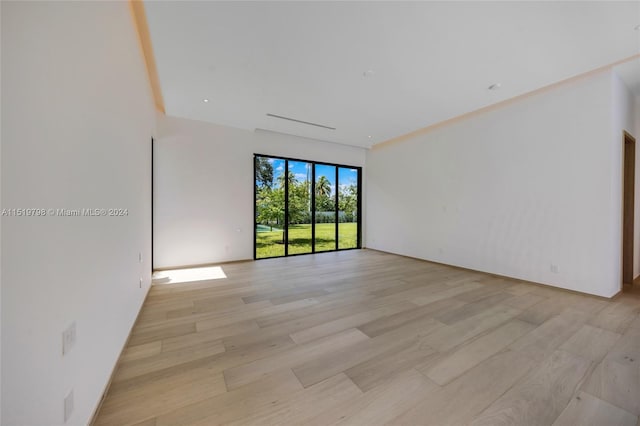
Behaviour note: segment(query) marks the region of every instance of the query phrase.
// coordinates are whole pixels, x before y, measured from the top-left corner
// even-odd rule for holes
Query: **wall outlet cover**
[[[65,424],[68,421],[72,414],[74,409],[74,395],[73,388],[69,393],[64,399],[64,420]]]

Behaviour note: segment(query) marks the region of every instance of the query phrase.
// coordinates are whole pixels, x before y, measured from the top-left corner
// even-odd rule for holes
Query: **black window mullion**
[[[281,257],[295,256],[296,254],[289,254],[289,218],[290,214],[289,207],[289,171],[290,161],[306,162],[312,169],[311,173],[310,200],[311,216],[311,253],[316,253],[316,238],[317,234],[316,223],[317,219],[316,180],[317,176],[316,169],[316,165],[332,166],[335,167],[334,217],[334,224],[335,228],[334,232],[335,242],[333,251],[341,250],[339,242],[340,234],[339,224],[340,226],[339,206],[341,199],[339,191],[340,181],[339,173],[341,168],[357,170],[357,201],[356,205],[357,211],[357,243],[355,248],[362,249],[362,169],[363,168],[329,163],[295,159],[256,154],[254,153],[254,245],[253,249],[254,253],[254,259],[257,259],[258,252],[257,248],[258,206],[256,202],[258,194],[258,188],[255,182],[258,168],[257,163],[257,158],[270,158],[284,161],[285,174],[284,191],[284,216],[283,231],[284,255]]]
[[[358,196],[357,205],[357,248],[359,249],[361,248],[362,234],[362,202],[361,192],[362,184],[362,169],[358,168],[357,171],[358,175],[357,182],[358,187],[357,188],[357,198]]]
[[[311,241],[312,253],[315,253],[315,249],[316,217],[315,213],[316,209],[315,205],[316,203],[315,197],[316,193],[315,188],[315,179],[316,181],[315,172],[315,163],[308,163],[312,169],[311,186],[311,208],[312,236]]]
[[[284,192],[285,192],[284,197],[285,210],[284,215],[284,229],[283,233],[284,239],[284,257],[288,256],[288,230],[289,226],[288,222],[289,214],[289,187],[288,183],[289,169],[289,160],[285,158],[285,162],[284,173],[285,173],[284,180],[285,185]]]
[[[258,156],[254,154],[254,164],[253,162],[254,175],[254,227],[253,231],[254,235],[253,254],[254,260],[257,260],[257,231],[258,227],[257,218],[257,202],[258,190],[256,182],[257,178],[257,166]]]
[[[339,203],[339,168],[337,165],[335,168],[335,250],[339,250],[339,209],[338,211]]]

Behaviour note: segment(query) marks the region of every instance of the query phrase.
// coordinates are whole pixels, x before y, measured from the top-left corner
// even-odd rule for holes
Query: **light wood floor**
[[[99,425],[321,425],[338,424],[361,425],[389,424],[408,425],[640,425],[640,295],[625,294],[611,301],[368,250],[362,250],[224,265],[228,279],[152,287],[95,424]]]

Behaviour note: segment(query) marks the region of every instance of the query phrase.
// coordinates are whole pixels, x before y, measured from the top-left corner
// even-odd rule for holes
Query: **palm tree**
[[[329,181],[325,176],[322,176],[317,180],[316,185],[316,196],[320,197],[324,197],[328,198],[330,196],[331,192],[331,185]]]
[[[295,184],[296,180],[294,173],[290,170],[282,173],[278,176],[277,180],[280,188],[284,189],[285,187],[285,179],[289,180],[288,181],[288,185],[291,189]]]
[[[332,203],[331,194],[332,190],[330,181],[324,176],[320,176],[316,183],[315,191],[316,201],[316,211],[331,211],[335,210],[334,201]]]

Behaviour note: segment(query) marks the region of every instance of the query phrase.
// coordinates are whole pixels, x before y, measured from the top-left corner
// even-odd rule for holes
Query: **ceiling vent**
[[[288,117],[267,113],[266,116],[286,120],[295,122],[307,125],[323,128],[331,130],[336,130],[336,128],[329,126],[311,122],[296,119]]]

